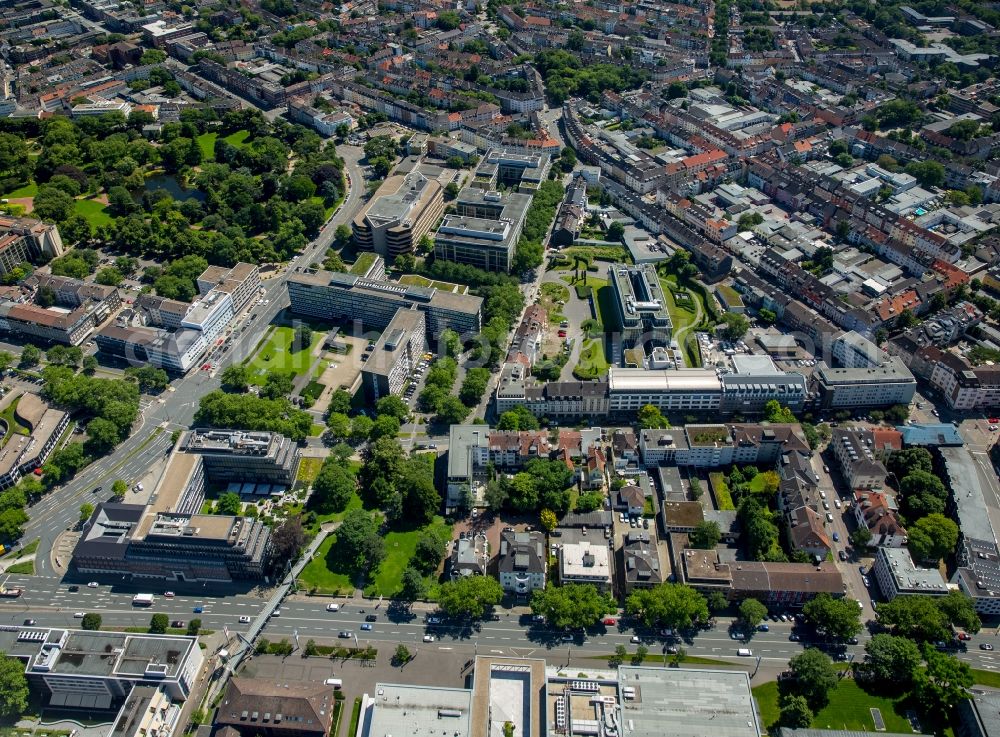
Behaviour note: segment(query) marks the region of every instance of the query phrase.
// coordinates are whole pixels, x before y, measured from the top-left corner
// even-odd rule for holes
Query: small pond
[[[182,201],[193,198],[200,201],[205,199],[204,193],[194,187],[186,188],[182,187],[180,183],[175,176],[163,174],[152,177],[146,179],[144,189],[151,192],[160,189],[167,191],[175,200]]]

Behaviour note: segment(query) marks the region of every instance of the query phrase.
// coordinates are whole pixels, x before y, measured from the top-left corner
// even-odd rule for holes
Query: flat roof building
[[[391,735],[447,735],[451,737],[471,737],[473,726],[471,717],[473,705],[473,692],[467,689],[414,685],[376,683],[373,695],[363,698],[359,733],[360,737],[387,737]]]
[[[612,583],[611,560],[608,545],[584,541],[573,543],[566,543],[559,549],[560,579],[562,583],[588,583],[593,584],[600,590],[606,591],[610,589]]]
[[[669,346],[671,339],[672,326],[667,305],[657,273],[653,264],[630,265],[614,264],[608,267],[608,278],[613,290],[618,325],[613,327],[621,329],[622,342],[628,347],[642,345]]]
[[[891,406],[897,404],[910,404],[916,391],[916,379],[900,358],[894,356],[886,358],[880,365],[857,368],[830,368],[821,362],[813,375],[817,385],[818,403],[821,408],[832,410]]]
[[[190,694],[204,659],[195,636],[157,635],[6,625],[0,628],[0,652],[25,662],[25,674],[31,684],[46,695],[46,702],[50,707],[91,711],[118,708],[137,686],[161,687],[172,700],[185,701]]]
[[[467,187],[459,193],[454,204],[455,210],[454,214],[446,214],[434,237],[435,257],[467,264],[489,271],[509,272],[512,266],[514,254],[532,198],[528,195],[512,192],[487,191],[473,187]]]
[[[388,177],[373,195],[368,204],[353,220],[352,225],[355,241],[359,249],[373,251],[389,261],[402,254],[411,252],[422,236],[428,233],[444,212],[443,191],[439,183],[414,170],[404,176],[396,175]]]
[[[29,431],[28,435],[11,432],[0,452],[0,490],[12,487],[21,479],[43,465],[51,453],[69,422],[70,416],[67,412],[54,408],[35,394],[10,392],[0,402],[0,408],[5,412],[11,408],[15,420]]]
[[[190,430],[182,436],[178,447],[187,453],[200,456],[204,465],[205,472],[212,481],[234,481],[261,482],[291,486],[295,481],[299,458],[298,446],[283,435],[267,431],[250,431],[212,428]]]
[[[366,397],[372,402],[389,395],[401,395],[407,378],[414,372],[422,357],[426,340],[425,327],[425,314],[419,310],[400,307],[378,339],[363,366],[361,374]]]
[[[762,730],[751,688],[749,675],[745,671],[681,669],[621,666],[618,670],[619,696],[623,737],[660,737],[666,733],[673,737],[703,737],[708,734],[730,737],[760,737]]]
[[[292,312],[327,320],[358,324],[365,329],[385,329],[400,308],[415,309],[425,313],[427,337],[436,338],[444,329],[452,329],[461,335],[478,334],[481,327],[482,298],[443,290],[433,287],[407,286],[384,280],[366,279],[354,275],[317,270],[298,270],[288,277],[288,290]]]
[[[947,594],[949,590],[947,583],[936,568],[925,568],[917,566],[906,548],[878,547],[876,551],[872,570],[882,593],[889,601],[900,595],[913,595],[942,596]]]
[[[526,595],[537,589],[544,589],[546,581],[546,568],[547,556],[545,538],[540,532],[519,532],[508,530],[501,533],[500,546],[497,565],[500,582],[505,591],[522,595]]]

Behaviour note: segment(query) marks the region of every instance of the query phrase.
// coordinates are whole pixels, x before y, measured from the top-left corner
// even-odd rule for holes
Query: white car
[[[331,612],[338,612],[340,607],[339,608],[339,604],[333,603],[331,603],[326,606],[326,611]]]
[[[239,623],[244,624],[249,624],[251,621],[251,617],[247,615],[243,615],[239,617]]]
[[[630,642],[636,644],[641,643],[641,639],[639,635],[634,635],[630,638]]]
[[[98,582],[89,582],[87,585],[88,588],[96,588],[99,586]]]
[[[435,641],[435,637],[433,635],[427,634],[423,636],[423,642],[427,642],[428,643],[433,642]]]
[[[73,617],[77,619],[81,619],[85,616],[84,612],[74,612]]]
[[[170,599],[175,597],[175,593],[171,591],[167,591],[162,595],[166,598]]]

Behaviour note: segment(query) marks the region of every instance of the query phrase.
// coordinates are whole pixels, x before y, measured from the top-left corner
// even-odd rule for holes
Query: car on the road
[[[244,624],[249,624],[251,621],[251,617],[247,615],[243,615],[239,617],[239,623]]]
[[[329,603],[326,608],[326,611],[331,612],[338,612],[340,607],[339,604],[333,603]]]
[[[85,616],[85,612],[74,612],[73,617],[77,619],[81,619]]]
[[[834,504],[836,508],[838,510],[842,508],[842,503],[840,499],[834,499]]]
[[[440,624],[442,620],[438,617],[432,616],[427,616],[427,624],[434,625]]]
[[[789,636],[789,641],[796,642],[800,641],[800,637],[799,635],[795,633],[791,633]]]
[[[342,639],[347,639],[352,637],[352,633],[348,631],[341,631],[338,633],[338,637]]]
[[[423,642],[433,642],[436,640],[435,639],[434,635],[427,634],[423,636]]]
[[[839,551],[838,552],[838,556],[841,561],[846,561],[848,560],[848,556],[846,552],[847,551],[841,550]]]
[[[186,626],[185,622],[181,620],[173,620],[171,623],[171,627],[178,628],[182,628]]]
[[[613,617],[605,617],[602,621],[603,624],[609,626],[613,626],[617,624],[617,620]]]
[[[745,639],[745,634],[739,631],[732,631],[730,634],[731,639],[736,640],[740,640]]]
[[[847,640],[848,644],[855,645],[857,645],[859,642],[858,638],[854,637],[852,637]]]
[[[762,632],[768,632],[769,630],[769,625],[762,623],[757,626],[757,631]]]
[[[544,615],[536,614],[531,617],[533,623],[543,624],[545,621]]]
[[[372,625],[369,623],[365,623],[360,626],[361,630],[366,631],[372,631]]]
[[[992,417],[987,419],[990,424],[1000,424],[1000,417]]]
[[[633,635],[630,639],[630,643],[638,644],[642,642],[641,637],[637,635]]]
[[[866,576],[862,576],[862,582],[866,587],[870,587],[870,579]]]
[[[96,588],[99,586],[98,582],[90,582],[87,584],[88,588]]]
[[[79,590],[79,586],[77,585],[71,585],[67,588],[69,592],[78,592]]]
[[[959,640],[965,641],[969,641],[972,639],[971,635],[965,632],[960,632],[957,636]]]
[[[781,622],[787,622],[789,618],[787,614],[782,613],[778,615]]]
[[[166,598],[170,599],[175,597],[175,593],[172,591],[165,591],[163,595],[165,599]]]
[[[270,616],[273,617],[280,617],[281,615],[281,611],[280,607],[275,609],[274,609]]]
[[[203,613],[203,607],[201,606],[197,606],[193,608],[193,613],[194,613],[198,614]]]
[[[859,571],[862,575],[862,576],[866,575],[867,571],[865,566],[861,565],[860,567],[859,565]]]
[[[373,614],[369,614],[365,616],[365,621],[368,622],[373,622],[377,621],[377,615]]]
[[[826,465],[824,465],[823,468],[824,472],[829,473],[830,471],[829,467]]]
[[[992,644],[988,643],[981,643],[979,646],[981,650],[988,651],[992,651],[994,648]]]
[[[840,540],[839,532],[834,531],[833,536],[833,541],[835,542],[839,542]]]
[[[103,486],[96,486],[92,491],[92,493],[96,494],[102,492],[103,488]]]
[[[34,619],[29,619],[31,618],[23,620],[23,625],[26,626],[32,626],[36,624],[36,620]]]
[[[566,632],[561,636],[561,640],[565,642],[569,642],[573,640],[574,638],[573,634],[568,632]]]

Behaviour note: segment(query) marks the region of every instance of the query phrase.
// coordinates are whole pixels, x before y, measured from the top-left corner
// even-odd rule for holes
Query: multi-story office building
[[[75,630],[57,628],[0,626],[0,651],[25,663],[25,674],[30,684],[45,696],[47,705],[54,708],[93,711],[109,710],[123,704],[136,687],[148,686],[161,689],[170,700],[183,701],[189,697],[204,659],[196,637]]]
[[[229,293],[213,290],[193,304],[181,322],[182,328],[187,328],[201,332],[205,337],[206,345],[210,345],[215,338],[221,333],[234,317],[233,301]]]
[[[0,298],[0,330],[49,342],[79,345],[89,336],[96,327],[115,312],[121,306],[121,298],[117,288],[88,283],[67,277],[36,275],[26,279],[19,290],[17,298]],[[39,293],[53,296],[55,303],[49,307],[38,303]]]
[[[198,277],[197,282],[199,293],[203,296],[207,296],[212,291],[230,294],[234,313],[238,314],[260,290],[261,284],[259,269],[254,265],[241,262],[230,268],[215,266],[210,266]]]
[[[910,403],[916,391],[916,379],[899,357],[887,357],[879,366],[860,368],[831,368],[821,363],[814,374],[818,406],[829,410],[882,407]]]
[[[51,453],[69,422],[69,413],[51,407],[36,395],[29,393],[20,394],[10,393],[0,404],[4,411],[12,406],[15,420],[30,431],[27,436],[11,432],[0,454],[0,489],[5,489],[17,484],[20,479],[42,466]]]
[[[530,195],[512,192],[504,193],[472,187],[467,187],[460,192],[455,202],[455,213],[446,215],[435,236],[435,257],[472,265],[485,270],[509,272],[512,266],[515,249],[521,233],[527,211],[532,199]]]
[[[509,188],[515,187],[524,192],[536,190],[547,176],[550,163],[549,154],[539,153],[518,153],[505,149],[491,149],[485,155],[475,170],[471,186],[487,190],[495,190],[501,184]]]
[[[768,356],[754,356],[738,355],[733,357],[733,373],[721,375],[722,391],[720,410],[726,414],[757,414],[763,412],[766,404],[771,400],[775,400],[794,411],[801,410],[808,396],[806,379],[802,374],[781,371]]]
[[[45,261],[62,255],[64,251],[60,233],[56,225],[31,218],[22,218],[0,217],[0,269],[0,273],[7,273],[20,264],[40,258]]]
[[[271,553],[270,528],[257,518],[234,516],[198,514],[205,497],[206,470],[202,454],[178,452],[172,456],[148,505],[105,503],[99,505],[87,523],[73,553],[73,566],[77,571],[88,574],[129,575],[136,579],[151,579],[163,581],[204,581],[227,582],[238,579],[259,579],[266,573]]]
[[[153,686],[137,686],[132,689],[118,714],[107,737],[173,737],[180,723],[183,705],[172,701],[166,689]]]
[[[886,358],[886,354],[871,341],[853,330],[840,335],[833,340],[831,347],[833,356],[844,368],[864,368],[877,367]]]
[[[362,369],[362,382],[367,396],[373,403],[385,396],[402,393],[406,379],[414,370],[422,357],[425,341],[425,314],[415,309],[399,308],[387,327],[376,341],[374,347]]]
[[[659,370],[624,368],[613,366],[608,370],[609,402],[609,411],[613,416],[635,412],[645,405],[650,404],[669,411],[683,410],[693,412],[707,412],[719,409],[722,397],[722,381],[715,371],[699,369]]]
[[[298,448],[289,438],[274,432],[219,429],[195,429],[185,434],[180,441],[179,447],[186,453],[201,456],[205,472],[212,481],[231,482],[258,482],[291,486],[295,481],[299,458]]]
[[[140,311],[148,325],[174,330],[180,329],[182,321],[191,307],[190,303],[147,294],[138,296],[135,302],[136,309]]]
[[[11,232],[0,234],[0,274],[8,274],[23,263],[30,262],[30,241],[26,236]]]
[[[366,207],[353,219],[352,226],[356,245],[363,250],[372,250],[390,261],[400,254],[412,252],[416,243],[433,227],[444,211],[443,191],[438,181],[428,179],[418,171],[412,171],[404,176],[391,176],[386,179],[373,196]]]
[[[406,286],[383,280],[367,279],[350,274],[323,271],[301,270],[289,275],[288,289],[292,312],[322,319],[360,324],[362,328],[382,330],[387,327],[400,308],[414,308],[425,314],[427,336],[433,338],[449,328],[460,334],[477,333],[481,327],[482,298],[449,292],[432,287]]]
[[[876,551],[872,571],[882,593],[889,601],[900,595],[945,596],[950,589],[937,568],[923,568],[915,565],[907,548],[879,547]]]
[[[194,366],[207,348],[205,337],[199,330],[184,329],[173,332],[162,329],[146,327],[125,327],[111,324],[106,326],[95,335],[95,341],[101,352],[120,357],[132,363],[147,363],[173,373],[184,373]]]
[[[595,585],[600,591],[609,591],[612,584],[611,559],[609,546],[602,543],[584,541],[576,543],[566,543],[559,549],[560,581],[564,583],[587,583]]]
[[[608,280],[612,287],[618,325],[613,328],[621,330],[621,340],[627,348],[639,343],[643,345],[666,346],[670,344],[672,326],[666,302],[653,264],[644,264],[633,266],[615,264],[608,267]]]

